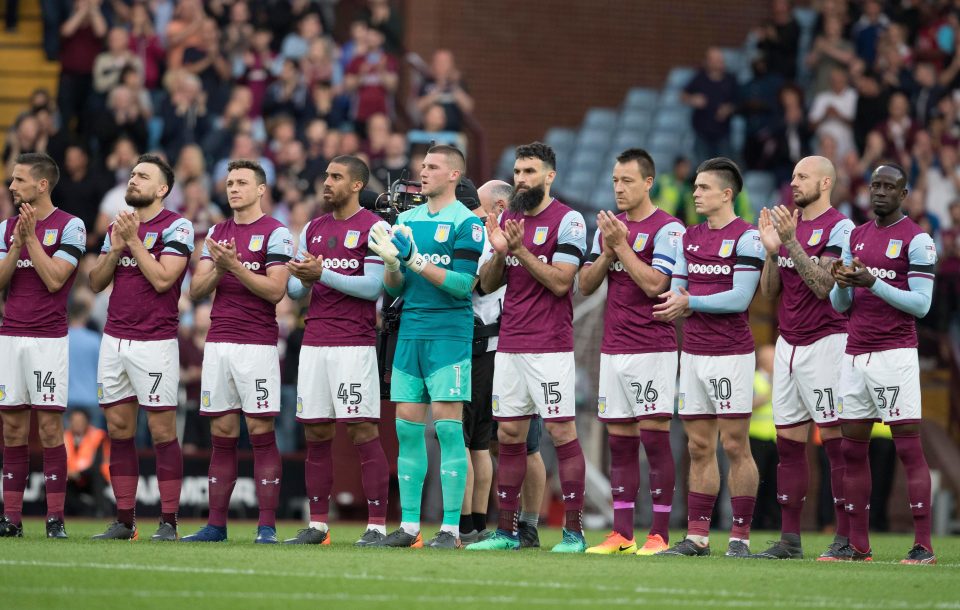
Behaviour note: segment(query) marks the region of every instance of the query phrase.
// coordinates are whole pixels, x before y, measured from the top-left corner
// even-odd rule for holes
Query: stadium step
[[[37,88],[45,88],[56,97],[59,71],[59,63],[48,61],[42,48],[42,34],[43,26],[41,18],[40,0],[20,0],[18,25],[15,32],[0,31],[0,56],[3,60],[0,64],[0,131],[6,131],[12,126],[15,119],[27,106],[30,94]],[[5,13],[5,1],[2,7]]]
[[[20,0],[18,13],[20,22],[22,22],[28,18],[35,18],[39,20],[41,17],[41,9],[40,0]],[[6,0],[0,3],[0,10],[5,15],[6,7]]]

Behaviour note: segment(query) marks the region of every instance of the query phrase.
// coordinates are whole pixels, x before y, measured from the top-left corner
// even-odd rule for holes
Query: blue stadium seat
[[[575,151],[579,152],[584,149],[596,151],[604,151],[609,147],[612,130],[592,127],[584,127],[581,131],[575,145]]]
[[[628,148],[639,147],[646,148],[648,144],[647,130],[638,130],[624,129],[617,132],[610,149],[610,152],[615,155]]]
[[[641,130],[645,131],[649,129],[653,119],[654,113],[654,108],[645,108],[641,109],[637,108],[627,108],[621,113],[618,129],[622,129]]]
[[[658,101],[658,109],[669,108],[676,108],[684,105],[681,99],[681,89],[672,89],[668,90],[664,90],[661,95]]]
[[[577,131],[573,129],[563,128],[550,128],[546,133],[543,141],[556,150],[572,150],[577,137]]]
[[[616,211],[616,205],[614,191],[611,183],[607,182],[605,183],[596,185],[592,195],[590,203],[593,210],[598,211],[605,210]]]
[[[692,129],[690,121],[690,109],[685,106],[676,106],[671,108],[665,108],[661,107],[654,119],[653,129],[655,132],[660,131],[674,131],[678,136]]]
[[[725,47],[721,49],[725,65],[727,71],[737,74],[741,71],[743,67],[749,63],[742,50],[738,48]]]
[[[774,203],[773,198],[776,194],[777,187],[774,175],[770,172],[753,170],[745,172],[744,177],[744,189],[747,193],[755,210],[768,206]]]
[[[624,111],[629,110],[653,110],[656,106],[659,96],[659,92],[654,89],[638,87],[634,87],[628,91],[623,104]]]
[[[672,130],[661,130],[653,131],[648,141],[648,146],[650,150],[654,150],[675,153],[680,152],[683,141],[677,132]]]
[[[794,18],[797,22],[801,30],[805,32],[812,32],[818,18],[818,14],[813,8],[799,7],[795,7],[792,12]]]
[[[731,145],[735,151],[742,152],[745,144],[746,134],[746,121],[742,116],[736,115],[731,118]]]
[[[604,129],[611,132],[615,127],[618,121],[619,114],[617,110],[605,108],[590,108],[587,112],[583,124],[583,128]]]
[[[515,158],[515,146],[508,146],[503,151],[498,162],[495,177],[508,182],[512,182],[513,169]]]
[[[696,69],[691,67],[674,67],[669,73],[666,80],[665,88],[669,90],[682,90],[690,81],[696,73]]]

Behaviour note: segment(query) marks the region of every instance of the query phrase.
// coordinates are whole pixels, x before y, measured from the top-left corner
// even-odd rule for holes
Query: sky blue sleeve
[[[747,310],[752,300],[761,277],[751,269],[735,269],[733,276],[733,286],[730,290],[710,295],[689,297],[689,308],[694,311],[706,313],[722,314],[731,313],[739,313]]]
[[[579,267],[586,253],[587,246],[586,241],[586,226],[582,213],[571,210],[562,218],[558,231],[558,239],[557,248],[552,258],[552,263],[562,263],[571,264]]]
[[[288,279],[287,288],[288,295],[294,300],[298,300],[304,297],[307,293],[306,288],[299,279],[291,274]],[[309,223],[307,223],[303,228],[299,236],[298,245],[295,258],[296,262],[302,262],[304,258],[304,254],[307,250],[306,237],[306,233]]]
[[[103,254],[109,253],[112,244],[110,235],[112,227],[112,222],[104,238],[104,242],[100,250],[100,253]]]
[[[602,253],[601,236],[601,232],[598,227],[594,234],[590,253],[585,262],[585,265],[589,265],[596,261]]]
[[[835,283],[829,295],[831,304],[836,311],[843,313],[847,311],[852,304],[853,294],[853,287],[842,288]],[[852,258],[849,240],[850,234],[848,233],[841,238],[841,250],[840,259],[844,265],[850,265]]]
[[[194,250],[194,229],[192,223],[184,217],[176,221],[164,230],[162,236],[164,247],[161,254],[165,254],[184,256],[189,257]]]
[[[454,244],[453,259],[451,269],[456,272],[477,276],[478,264],[484,242],[484,231],[481,219],[470,212],[468,217],[464,218],[457,226]]]
[[[270,234],[267,247],[266,260],[266,266],[269,267],[278,264],[284,264],[293,258],[294,254],[294,249],[292,236],[289,230],[285,227],[279,227]]]
[[[684,233],[684,227],[678,222],[671,222],[661,228],[654,237],[654,248],[652,262],[651,266],[658,271],[669,277],[673,275],[677,259],[677,252],[681,237]]]
[[[735,271],[759,271],[763,268],[765,256],[763,248],[758,231],[754,229],[749,229],[742,234],[737,243]],[[736,279],[736,272],[734,275]]]
[[[0,260],[4,259],[8,253],[8,247],[5,239],[4,238],[8,221],[4,220],[0,222]]]
[[[676,249],[676,261],[671,281],[671,290],[676,292],[676,288],[681,287],[686,288],[688,285],[688,268],[685,254],[684,235],[681,235],[678,241],[678,245]]]
[[[350,296],[367,300],[374,301],[379,297],[385,271],[383,264],[366,262],[364,266],[364,274],[360,276],[349,276],[327,269],[323,271],[319,281],[322,284]]]
[[[929,311],[932,301],[934,282],[934,272],[937,259],[936,248],[932,239],[928,234],[922,233],[915,236],[910,244],[908,255],[910,265],[908,275],[908,290],[898,289],[878,278],[870,289],[875,294],[893,307],[919,318],[924,317]]]
[[[72,264],[74,267],[77,266],[85,251],[86,247],[86,230],[82,221],[78,218],[74,217],[67,223],[62,232],[60,244],[56,252],[54,252],[53,257],[62,259]]]
[[[855,226],[851,220],[845,218],[835,224],[831,232],[825,249],[825,253],[837,258],[841,257],[844,242],[848,242],[850,233]]]

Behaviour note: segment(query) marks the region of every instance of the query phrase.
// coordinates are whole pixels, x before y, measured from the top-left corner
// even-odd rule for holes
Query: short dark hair
[[[529,158],[535,158],[540,160],[551,169],[556,169],[556,156],[554,150],[548,145],[538,141],[528,144],[516,147],[516,159]]]
[[[433,145],[425,152],[428,154],[439,154],[444,155],[454,168],[458,170],[463,174],[466,170],[466,161],[463,152],[454,146],[446,145]]]
[[[882,161],[876,166],[871,174],[881,167],[889,167],[899,172],[903,178],[905,183],[909,181],[909,174],[901,165],[897,164],[899,163]]]
[[[646,150],[639,148],[630,148],[625,150],[617,156],[616,160],[618,163],[625,164],[631,161],[636,161],[640,167],[641,175],[645,178],[655,177],[656,173],[654,160]]]
[[[166,160],[158,155],[152,154],[145,154],[138,157],[137,164],[145,163],[154,165],[159,168],[164,177],[168,190],[161,199],[166,198],[172,190],[175,182],[175,177],[174,172]]]
[[[733,198],[737,197],[742,190],[743,186],[743,178],[739,168],[731,159],[724,157],[716,157],[704,161],[697,169],[697,173],[712,172],[717,174],[725,188],[730,188],[733,192]]]
[[[342,155],[332,158],[331,163],[335,163],[343,165],[347,167],[350,175],[350,179],[354,181],[358,180],[362,182],[362,186],[365,188],[369,182],[370,172],[369,168],[365,162],[357,157],[350,155]]]
[[[34,153],[24,153],[17,156],[16,164],[28,166],[31,176],[35,179],[40,180],[45,179],[48,183],[48,192],[52,192],[59,180],[60,172],[56,162],[48,154],[40,152]]]
[[[265,171],[261,165],[255,161],[244,159],[238,159],[229,162],[227,167],[228,173],[235,170],[244,169],[248,169],[254,172],[257,185],[261,185],[266,184],[266,176]]]

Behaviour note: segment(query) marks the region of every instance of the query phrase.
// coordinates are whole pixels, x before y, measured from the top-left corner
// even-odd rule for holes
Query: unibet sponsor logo
[[[609,271],[622,272],[626,269],[625,268],[622,262],[619,260],[609,264]]]
[[[28,259],[18,259],[16,263],[16,268],[33,268],[34,266],[32,260]]]
[[[243,262],[242,265],[247,269],[254,271],[259,271],[262,265],[258,262]]]
[[[520,266],[521,264],[518,258],[512,255],[505,256],[505,266]],[[537,258],[544,263],[548,263],[548,258],[544,255],[539,255]]]
[[[795,267],[794,263],[791,257],[778,256],[778,267],[785,268],[791,268],[791,269]],[[818,256],[812,256],[810,257],[814,264],[819,265],[820,260]]]
[[[718,275],[730,275],[732,268],[728,265],[717,265],[695,264],[691,264],[688,268],[688,273],[693,274]]]
[[[122,256],[118,262],[118,266],[125,267],[137,267],[138,263],[134,257],[126,256]]]
[[[324,269],[358,269],[360,266],[360,261],[356,259],[336,258],[328,258],[323,260],[322,265]]]
[[[867,267],[867,271],[872,275],[877,278],[882,279],[895,279],[897,275],[896,271],[881,268]]]

